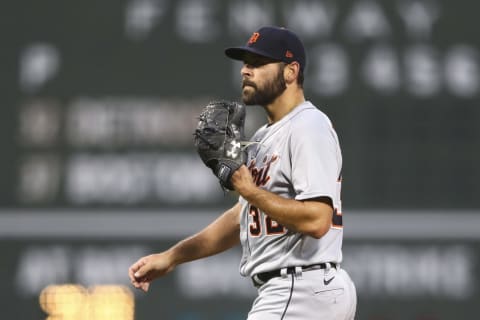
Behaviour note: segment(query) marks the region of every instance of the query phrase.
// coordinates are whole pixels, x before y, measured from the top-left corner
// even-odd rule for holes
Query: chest
[[[270,191],[280,194],[288,194],[291,190],[291,161],[289,139],[287,134],[284,134],[281,130],[267,136],[261,137],[257,137],[254,144],[248,150],[247,166],[251,173],[256,185]]]

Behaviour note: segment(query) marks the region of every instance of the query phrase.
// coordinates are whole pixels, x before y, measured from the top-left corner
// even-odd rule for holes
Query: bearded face
[[[245,105],[256,105],[265,106],[270,104],[279,96],[286,90],[286,85],[283,73],[285,66],[283,63],[277,64],[276,72],[270,74],[270,77],[266,77],[263,81],[254,82],[244,78],[242,85],[242,99]]]

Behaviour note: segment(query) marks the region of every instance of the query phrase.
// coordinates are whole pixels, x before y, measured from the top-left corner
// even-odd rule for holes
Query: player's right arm
[[[169,249],[163,252],[142,257],[129,268],[129,276],[133,286],[147,292],[150,284],[155,279],[165,275],[173,270],[177,265],[217,254],[231,248],[240,242],[239,235],[240,229],[239,218],[241,207],[239,202],[233,207],[226,211],[217,219],[200,232],[179,242]]]

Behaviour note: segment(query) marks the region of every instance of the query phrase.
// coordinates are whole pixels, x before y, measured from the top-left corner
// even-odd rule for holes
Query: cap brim
[[[265,57],[277,60],[282,60],[277,57],[273,57],[273,56],[261,50],[255,49],[257,48],[247,47],[232,47],[225,50],[225,54],[230,58],[235,60],[239,60],[243,61],[246,53],[251,53],[259,55]]]

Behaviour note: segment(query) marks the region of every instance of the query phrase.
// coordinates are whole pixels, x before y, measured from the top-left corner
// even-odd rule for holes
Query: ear
[[[285,82],[289,84],[293,82],[296,82],[297,76],[298,78],[299,70],[300,66],[299,66],[298,62],[293,62],[291,63],[286,65],[284,69],[284,76]]]

